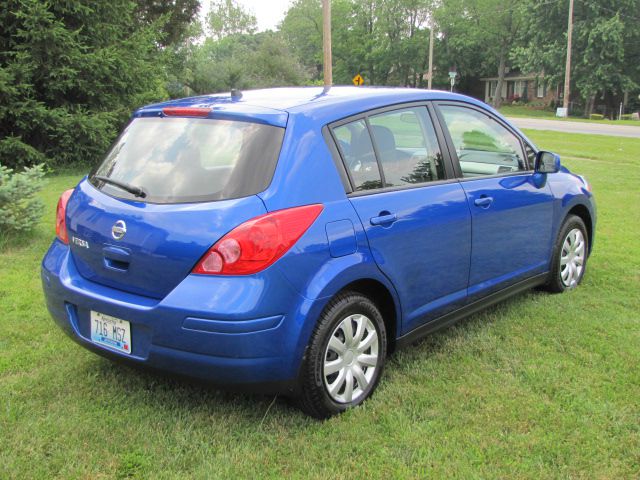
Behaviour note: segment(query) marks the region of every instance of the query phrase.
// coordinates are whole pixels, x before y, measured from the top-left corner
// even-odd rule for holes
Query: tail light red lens
[[[57,205],[56,216],[56,235],[63,243],[68,244],[69,242],[67,230],[66,225],[66,209],[68,201],[70,197],[73,192],[73,189],[69,189],[62,193],[60,197]]]
[[[322,205],[317,204],[287,209],[266,214],[247,221],[234,229],[213,245],[193,269],[193,273],[219,275],[247,275],[259,272],[270,266],[286,253],[308,229],[312,225],[323,209]]]

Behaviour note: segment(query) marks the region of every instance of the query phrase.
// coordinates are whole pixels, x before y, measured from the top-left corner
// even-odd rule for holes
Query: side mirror
[[[536,156],[534,169],[536,173],[556,173],[560,171],[561,166],[560,157],[556,154],[551,152],[545,151],[539,151]]]

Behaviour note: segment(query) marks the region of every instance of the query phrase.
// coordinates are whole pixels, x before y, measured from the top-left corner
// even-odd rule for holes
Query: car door
[[[553,207],[553,198],[549,185],[534,181],[532,167],[524,149],[530,149],[520,137],[487,111],[457,102],[440,102],[437,108],[454,161],[454,167],[467,197],[472,216],[472,250],[468,294],[471,301],[524,279],[544,272],[548,269],[551,247]]]
[[[442,154],[430,115],[424,104],[371,113],[362,117],[341,122],[332,128],[353,189],[350,200],[363,224],[373,256],[379,268],[391,281],[397,290],[403,314],[402,334],[448,311],[464,305],[469,271],[471,236],[470,214],[463,189],[453,176],[452,165]]]

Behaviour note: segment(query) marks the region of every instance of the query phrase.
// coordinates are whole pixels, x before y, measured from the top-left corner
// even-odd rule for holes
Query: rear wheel
[[[547,286],[548,290],[559,293],[567,290],[576,288],[579,284],[584,276],[588,255],[588,237],[586,227],[583,221],[580,217],[573,215],[569,215],[561,227],[554,249],[554,256],[552,262],[552,268]]]
[[[385,362],[387,342],[385,326],[381,315],[375,304],[368,298],[357,292],[345,292],[334,298],[324,310],[312,336],[303,366],[302,377],[302,392],[298,400],[299,407],[308,414],[317,418],[326,418],[363,402],[371,395],[377,385]]]

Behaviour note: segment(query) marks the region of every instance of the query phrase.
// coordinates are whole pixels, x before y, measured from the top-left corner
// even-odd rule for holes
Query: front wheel
[[[312,336],[302,370],[302,390],[298,400],[299,407],[306,413],[320,419],[327,418],[359,404],[366,400],[376,388],[385,362],[387,343],[385,325],[377,306],[368,298],[357,292],[346,292],[339,295],[330,302],[323,312]]]
[[[567,290],[576,288],[582,280],[585,272],[588,255],[588,238],[586,226],[581,218],[574,215],[569,215],[561,227],[554,249],[554,255],[552,261],[552,268],[547,286],[548,290],[559,293]]]

